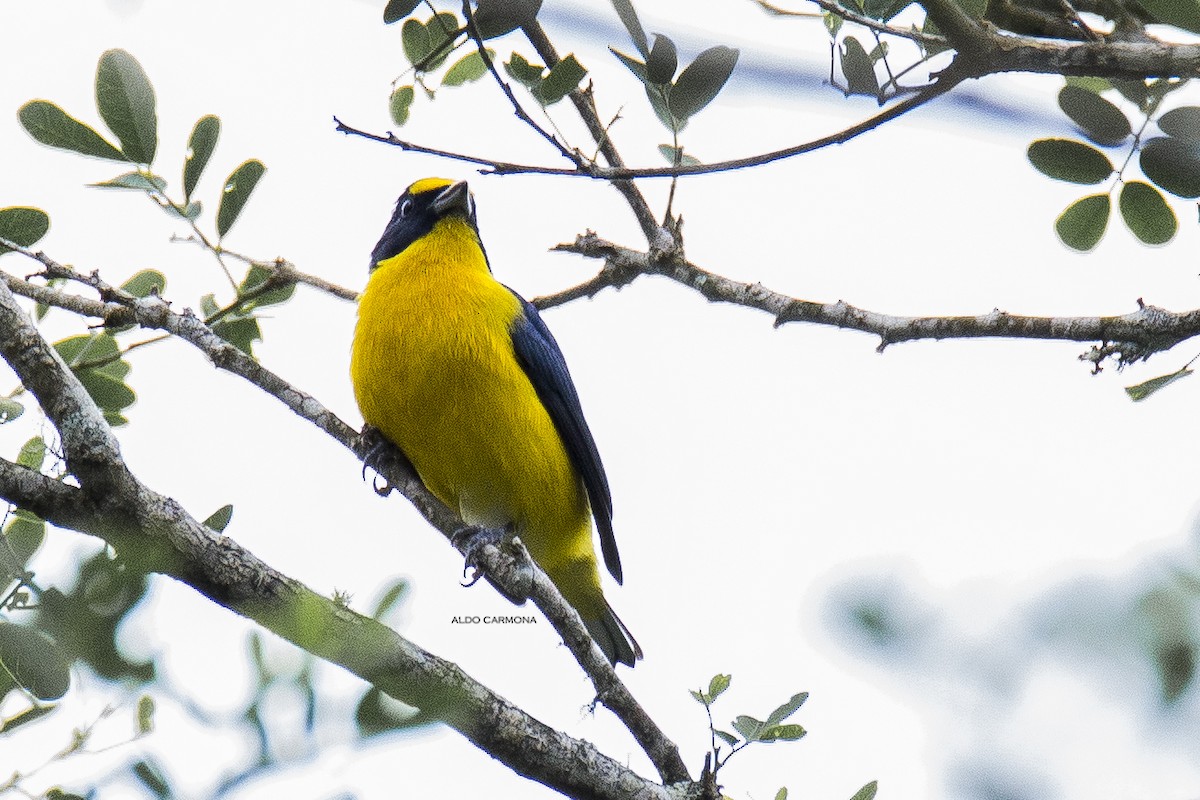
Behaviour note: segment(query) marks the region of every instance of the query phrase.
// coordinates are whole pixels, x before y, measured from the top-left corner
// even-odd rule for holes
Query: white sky
[[[1186,347],[1121,374],[1088,375],[1079,344],[985,341],[903,344],[878,355],[871,337],[796,324],[777,331],[759,312],[715,305],[663,279],[645,280],[545,314],[569,361],[610,477],[626,584],[606,592],[648,654],[626,680],[698,772],[709,740],[702,709],[686,694],[720,671],[734,676],[717,718],[766,713],[797,690],[813,693],[796,719],[811,732],[803,742],[747,750],[722,773],[728,795],[762,800],[786,784],[796,797],[845,798],[876,777],[886,798],[955,797],[945,771],[961,755],[986,752],[998,772],[1027,765],[1045,777],[1045,797],[1185,798],[1200,791],[1196,749],[1169,732],[1195,715],[1195,702],[1163,718],[1127,674],[1078,671],[1025,634],[1034,599],[1083,575],[1128,595],[1135,573],[1183,562],[1195,506],[1195,387],[1186,382],[1138,406],[1120,388],[1178,368],[1196,353]],[[488,254],[499,277],[529,298],[588,278],[598,265],[546,250],[589,228],[617,242],[640,245],[634,222],[615,191],[581,180],[477,176],[467,167],[336,135],[331,116],[373,131],[386,131],[389,82],[406,68],[397,30],[380,24],[380,3],[110,3],[7,3],[1,8],[0,205],[37,205],[52,216],[45,252],[115,283],[145,267],[162,269],[179,308],[222,286],[215,264],[196,249],[167,241],[179,228],[142,198],[83,188],[120,168],[35,145],[16,124],[15,109],[39,96],[98,126],[91,92],[95,63],[106,48],[123,47],[139,58],[158,90],[160,171],[177,188],[187,134],[203,113],[222,117],[221,141],[198,193],[211,217],[223,177],[246,157],[262,158],[269,170],[226,244],[257,257],[281,256],[345,286],[362,287],[368,255],[404,185],[431,173],[471,179]],[[1061,315],[1128,313],[1136,298],[1177,310],[1200,306],[1195,217],[1184,202],[1178,239],[1166,248],[1141,248],[1117,220],[1096,253],[1080,257],[1056,243],[1052,219],[1085,189],[1046,181],[1025,162],[1028,141],[1065,130],[1019,130],[942,102],[847,145],[755,170],[685,181],[677,193],[690,259],[706,268],[813,300],[839,300],[897,315],[1008,312]],[[379,586],[401,574],[415,584],[396,628],[550,724],[587,739],[649,776],[651,768],[607,712],[587,717],[588,687],[545,623],[520,629],[452,626],[452,615],[512,612],[489,587],[459,588],[460,558],[397,497],[382,502],[361,482],[354,458],[238,379],[217,373],[186,345],[168,342],[136,353],[130,381],[140,396],[119,436],[132,468],[201,519],[226,502],[236,507],[228,534],[279,569],[320,591],[346,590],[366,612]],[[274,796],[552,797],[444,730],[352,750],[347,726],[330,732],[317,759],[268,791]],[[164,653],[170,682],[233,712],[246,697],[245,624],[181,586],[163,580],[124,638],[132,650]],[[685,131],[684,147],[706,161],[746,155],[825,135],[874,112],[873,102],[824,93],[763,94],[737,72],[727,92]],[[359,426],[346,372],[354,308],[303,288],[265,324],[262,362]],[[700,9],[688,2],[640,2],[647,30],[675,34],[688,56],[712,42],[743,47],[743,65],[826,70],[827,40],[818,22],[770,20],[745,1]],[[828,623],[828,594],[852,577],[874,575],[916,594],[934,613],[928,647],[894,672],[868,659]],[[434,146],[515,161],[556,164],[553,153],[517,122],[489,84],[420,99],[402,135]],[[575,51],[595,79],[602,115],[625,109],[613,135],[629,163],[657,165],[663,135],[636,83],[604,48],[629,48],[606,3],[593,4],[605,33],[563,28],[564,3],[547,0],[544,23],[562,52]],[[148,746],[197,797],[214,778],[211,760],[236,759],[249,743],[214,740],[167,702]],[[0,776],[38,763],[110,698],[95,687],[72,695],[67,712],[0,751]],[[1001,77],[963,89],[1057,126],[1056,80]],[[61,535],[36,567],[49,576],[78,537]],[[0,430],[0,451],[11,455],[32,432],[32,421]],[[353,703],[361,685],[329,668],[326,690]],[[137,746],[74,764],[96,776]],[[552,113],[573,143],[584,143],[564,104]],[[55,337],[74,331],[75,320],[58,311],[46,323]],[[668,184],[644,185],[659,214]],[[9,255],[5,269],[32,272]],[[236,796],[264,796],[261,783]]]

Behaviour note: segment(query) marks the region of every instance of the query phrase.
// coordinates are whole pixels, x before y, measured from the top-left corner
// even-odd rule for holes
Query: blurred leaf
[[[707,704],[707,700],[706,696],[702,692],[694,690],[688,690],[692,697],[698,702],[702,704]]]
[[[10,422],[20,417],[24,412],[24,406],[18,401],[12,398],[6,397],[0,397],[0,424]]]
[[[1079,251],[1088,251],[1095,247],[1104,236],[1111,210],[1111,201],[1106,193],[1082,198],[1069,206],[1056,221],[1055,228],[1061,240],[1067,246]]]
[[[161,294],[165,288],[165,276],[162,272],[152,269],[146,269],[140,271],[122,283],[120,288],[135,297],[144,298],[154,294]]]
[[[220,508],[203,521],[203,525],[208,528],[218,533],[222,533],[230,523],[233,511],[233,504],[226,504]]]
[[[534,88],[533,93],[536,99],[544,106],[553,105],[561,100],[577,87],[587,73],[586,69],[578,62],[573,54],[569,54],[554,65],[547,76]]]
[[[774,800],[787,800],[788,795],[788,791],[786,787],[781,787],[777,792],[775,796]]]
[[[1200,33],[1200,0],[1139,0],[1142,7],[1152,14],[1158,22],[1184,29],[1193,33]]]
[[[881,40],[867,55],[873,64],[877,63],[888,55],[888,44],[885,40]]]
[[[355,717],[360,737],[367,738],[394,730],[401,730],[434,722],[418,709],[403,703],[383,694],[377,687],[372,687],[364,695],[356,708]]]
[[[265,166],[256,159],[249,159],[235,169],[227,179],[217,212],[217,229],[219,237],[223,238],[241,213],[252,192],[265,171]]]
[[[879,86],[873,63],[865,50],[855,37],[849,36],[844,39],[840,58],[842,70],[847,82],[846,93],[850,95],[863,95],[878,98],[879,94]]]
[[[131,388],[121,381],[94,370],[85,370],[79,373],[80,381],[98,407],[103,410],[119,413],[136,402],[136,395]]]
[[[646,69],[646,65],[642,62],[610,47],[609,51],[619,59],[638,79],[644,83],[648,82]]]
[[[104,182],[88,184],[88,186],[95,188],[108,188],[127,189],[152,192],[164,190],[167,184],[165,180],[156,175],[149,175],[137,172],[128,172]]]
[[[844,20],[841,16],[825,11],[822,15],[825,27],[831,38],[836,39],[837,34],[841,30]]]
[[[377,602],[371,617],[377,620],[381,620],[397,605],[407,592],[409,585],[405,579],[401,578],[393,581]]]
[[[870,18],[885,22],[890,20],[910,5],[915,0],[865,0],[863,9],[863,13]]]
[[[784,721],[798,710],[808,698],[808,692],[802,692],[794,695],[786,702],[777,707],[768,717],[764,724],[768,727],[774,726]]]
[[[153,760],[143,759],[134,764],[132,770],[137,779],[159,799],[164,800],[173,796],[170,786],[160,767]]]
[[[1101,145],[1110,146],[1119,144],[1129,137],[1132,131],[1128,118],[1114,105],[1094,92],[1077,86],[1067,85],[1059,92],[1058,99],[1059,106],[1070,119],[1093,141]]]
[[[29,626],[13,624],[0,620],[0,669],[12,676],[22,688],[41,701],[50,701],[63,697],[70,685],[69,663],[54,640],[41,631]]]
[[[44,541],[46,530],[46,523],[33,513],[23,509],[16,509],[4,530],[4,540],[9,552],[16,562],[8,565],[12,573],[9,577],[13,577],[24,570],[29,561]]]
[[[187,153],[184,164],[183,181],[185,201],[190,201],[191,196],[215,148],[220,132],[220,119],[213,115],[206,115],[198,120],[190,134]]]
[[[1166,703],[1174,703],[1185,693],[1192,683],[1196,673],[1196,653],[1192,642],[1176,641],[1159,648],[1155,654],[1156,665],[1158,669],[1163,699]]]
[[[420,0],[388,0],[383,13],[383,20],[385,24],[391,24],[407,16],[413,12],[420,3]]]
[[[421,63],[432,51],[429,32],[421,21],[414,19],[407,19],[403,24],[401,33],[402,47],[406,57],[413,66]]]
[[[1170,193],[1186,198],[1200,197],[1200,143],[1170,136],[1153,138],[1143,144],[1140,159],[1140,165],[1145,175],[1154,183]]]
[[[954,0],[955,3],[972,18],[976,20],[981,20],[986,10],[988,0]]]
[[[725,674],[718,674],[711,678],[707,694],[710,699],[710,703],[715,701],[718,697],[728,689],[731,684],[731,675]]]
[[[153,732],[154,726],[154,715],[156,708],[155,699],[149,695],[144,695],[139,698],[137,709],[137,720],[139,733],[143,735]]]
[[[150,165],[155,157],[157,142],[156,99],[153,88],[139,62],[128,51],[113,49],[102,54],[98,65],[95,86],[97,106],[101,117],[120,142],[125,155],[132,162]]]
[[[1065,76],[1065,82],[1067,86],[1073,86],[1079,88],[1098,94],[1113,89],[1113,84],[1108,79],[1091,76],[1087,77],[1081,76]]]
[[[49,226],[49,216],[40,209],[29,207],[7,207],[0,210],[0,237],[26,248],[31,247],[45,235]],[[11,252],[9,248],[0,246],[0,255]]]
[[[873,800],[877,792],[877,781],[873,781],[863,786],[850,800]]]
[[[676,148],[675,146],[667,144],[660,144],[657,148],[670,165],[691,166],[696,166],[702,163],[696,158],[683,152],[683,148]]]
[[[44,462],[47,449],[44,441],[40,435],[27,440],[21,448],[16,459],[16,463],[31,470],[40,471]]]
[[[389,99],[389,109],[392,120],[399,126],[403,126],[408,120],[410,113],[410,108],[415,96],[414,88],[411,84],[399,87],[393,91]]]
[[[1164,133],[1182,140],[1193,142],[1200,141],[1200,107],[1194,106],[1181,106],[1164,113],[1157,121],[1158,126]]]
[[[498,37],[535,21],[542,6],[542,0],[479,0],[473,16],[481,38],[486,39]]]
[[[1119,197],[1119,208],[1122,216],[1130,230],[1145,244],[1156,245],[1164,244],[1173,238],[1178,228],[1178,223],[1174,213],[1158,189],[1143,182],[1135,181],[1125,183]]]
[[[668,100],[668,107],[672,115],[681,120],[689,119],[709,104],[725,85],[737,62],[739,51],[719,44],[702,52],[679,74],[671,89]]]
[[[648,58],[650,51],[647,38],[644,29],[630,0],[612,0],[612,4],[622,22],[629,34],[633,43],[643,58]]]
[[[8,719],[0,719],[0,735],[10,734],[18,728],[32,722],[53,712],[57,706],[53,705],[40,705],[30,707]],[[2,676],[0,680],[0,698],[5,694],[4,686],[7,676]],[[49,792],[46,797],[51,798]],[[66,796],[60,794],[60,798]]]
[[[665,35],[656,34],[653,46],[646,61],[646,81],[657,84],[670,84],[678,67],[677,48],[673,41]]]
[[[55,104],[41,100],[34,100],[23,105],[18,113],[21,124],[33,138],[43,144],[98,158],[124,162],[126,158],[120,151],[89,126],[71,117]]]
[[[531,89],[541,83],[544,66],[531,64],[520,54],[513,52],[508,62],[504,64],[506,72],[515,80]]]
[[[1185,366],[1175,372],[1148,380],[1133,386],[1125,387],[1125,390],[1132,401],[1139,402],[1147,398],[1158,391],[1188,375],[1192,374],[1192,370]]]
[[[1113,173],[1113,167],[1107,156],[1090,145],[1072,140],[1058,139],[1041,139],[1030,144],[1027,151],[1027,157],[1034,167],[1047,176],[1059,180],[1080,184],[1096,184],[1108,178]]]
[[[487,65],[477,49],[462,58],[448,69],[442,79],[442,86],[459,86],[477,80],[487,74]],[[487,49],[488,57],[494,59],[495,54],[493,50]]]
[[[785,741],[794,741],[798,740],[806,735],[806,731],[801,725],[795,724],[779,724],[781,725],[766,726],[759,736],[759,740],[764,742]]]

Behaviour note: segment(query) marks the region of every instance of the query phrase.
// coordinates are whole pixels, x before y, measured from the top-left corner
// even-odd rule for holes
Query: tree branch
[[[1120,353],[1119,364],[1145,359],[1200,334],[1200,309],[1175,313],[1139,302],[1139,310],[1120,316],[1094,317],[1035,317],[1011,314],[998,310],[975,316],[919,317],[889,315],[858,308],[842,301],[830,303],[803,300],[778,293],[758,283],[741,283],[702,269],[679,256],[673,258],[626,248],[607,241],[589,231],[571,243],[561,244],[554,249],[604,261],[604,267],[595,278],[566,292],[533,300],[540,307],[551,307],[581,294],[589,296],[606,287],[625,285],[641,274],[661,275],[693,289],[713,302],[727,302],[763,311],[775,317],[775,327],[788,323],[803,322],[860,331],[878,336],[880,353],[890,344],[926,339],[979,338],[1016,338],[1111,343],[1108,354]]]

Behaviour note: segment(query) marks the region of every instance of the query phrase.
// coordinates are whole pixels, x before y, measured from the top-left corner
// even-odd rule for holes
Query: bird
[[[605,566],[619,585],[623,574],[612,526],[612,499],[607,477],[561,349],[534,305],[495,278],[480,237],[474,198],[466,182],[427,177],[411,184],[399,198],[382,236],[371,253],[369,277],[359,301],[351,354],[351,381],[362,418],[403,454],[428,490],[475,528],[516,534],[572,607],[611,664],[633,665],[644,653],[607,601],[601,585],[591,526],[594,518]]]

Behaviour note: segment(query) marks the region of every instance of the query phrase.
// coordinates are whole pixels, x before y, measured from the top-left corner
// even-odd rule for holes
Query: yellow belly
[[[414,246],[376,268],[361,299],[352,353],[351,371],[356,397],[366,423],[376,427],[405,453],[430,491],[472,524],[498,526],[513,525],[537,562],[549,573],[572,604],[588,606],[599,587],[586,494],[548,414],[515,357],[509,329],[520,308],[518,300],[488,273],[480,251],[472,269],[470,242],[462,242],[462,253],[447,245],[445,236],[435,253]]]

